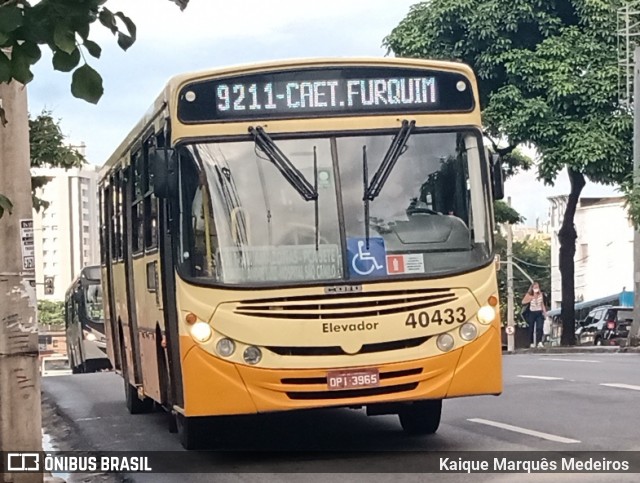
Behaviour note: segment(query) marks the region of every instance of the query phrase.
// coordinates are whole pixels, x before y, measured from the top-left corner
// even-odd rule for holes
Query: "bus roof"
[[[246,74],[268,70],[277,70],[291,68],[308,68],[328,66],[387,66],[428,68],[459,73],[469,78],[475,83],[475,76],[473,71],[466,63],[438,60],[390,57],[336,57],[334,58],[305,58],[278,60],[234,65],[185,73],[171,77],[161,92],[142,118],[132,129],[105,163],[100,171],[99,177],[101,181],[115,165],[122,159],[122,155],[135,144],[147,130],[164,112],[168,115],[170,104],[170,100],[175,98],[177,92],[185,83],[218,76]]]

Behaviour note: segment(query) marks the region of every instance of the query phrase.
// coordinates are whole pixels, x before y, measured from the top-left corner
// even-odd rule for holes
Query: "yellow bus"
[[[177,76],[169,81],[162,93],[105,164],[100,182],[102,263],[109,357],[124,379],[127,408],[137,414],[161,404],[173,417],[184,448],[197,448],[202,442],[202,418],[328,407],[366,408],[368,415],[398,414],[402,429],[411,434],[432,434],[439,426],[443,398],[502,393],[500,326],[493,240],[492,200],[502,196],[502,169],[483,146],[477,85],[472,70],[463,64],[398,58],[297,60],[229,67]]]

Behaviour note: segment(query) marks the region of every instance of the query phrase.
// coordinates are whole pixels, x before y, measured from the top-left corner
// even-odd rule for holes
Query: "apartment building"
[[[586,197],[580,199],[575,216],[575,225],[577,233],[575,261],[575,291],[576,301],[587,301],[615,294],[624,290],[633,291],[633,242],[634,232],[632,224],[627,216],[623,197]],[[551,248],[551,304],[553,309],[561,307],[561,280],[559,268],[559,244],[558,235],[563,219],[568,197],[564,195],[547,198],[550,202]]]
[[[43,188],[39,189],[36,195],[50,204],[47,208],[33,213],[37,296],[39,300],[44,299],[54,301],[64,300],[65,292],[80,270],[85,266],[99,263],[99,217],[97,197],[98,166],[86,164],[82,167],[66,170],[58,168],[32,168],[32,176],[45,176],[51,179]],[[45,281],[53,281],[53,291],[45,287]]]

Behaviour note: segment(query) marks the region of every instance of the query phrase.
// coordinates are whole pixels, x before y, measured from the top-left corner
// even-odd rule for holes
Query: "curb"
[[[44,475],[43,478],[43,483],[66,483],[64,479],[57,477],[56,477],[49,475]]]

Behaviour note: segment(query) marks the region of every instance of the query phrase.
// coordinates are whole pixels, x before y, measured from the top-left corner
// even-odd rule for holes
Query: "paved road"
[[[224,475],[224,481],[261,481],[264,476],[250,473],[278,473],[278,481],[325,481],[326,475],[302,477],[287,472],[310,473],[328,471],[377,473],[367,476],[351,474],[342,481],[419,481],[416,475],[406,474],[402,477],[383,473],[419,471],[421,453],[428,451],[507,451],[640,450],[640,433],[634,415],[640,405],[640,354],[512,354],[504,357],[504,392],[502,396],[453,399],[444,402],[442,423],[436,436],[408,437],[403,434],[395,416],[368,417],[360,410],[329,410],[233,418],[224,424],[224,441],[212,440],[212,447],[242,450],[246,452],[209,454],[197,460],[198,471],[217,471],[217,481]],[[101,450],[143,450],[182,451],[176,436],[167,432],[166,416],[162,413],[132,416],[127,413],[123,400],[122,380],[113,373],[94,374],[47,378],[42,382],[45,395],[77,428],[75,435],[86,447]],[[210,481],[211,475],[138,475],[133,475],[134,481]],[[608,475],[551,475],[533,475],[536,481],[603,481]],[[523,475],[495,475],[473,475],[483,481],[524,481]],[[610,476],[611,481],[636,481],[636,474]],[[432,475],[451,481],[462,481],[463,475]],[[246,453],[247,450],[288,452],[277,454]]]

